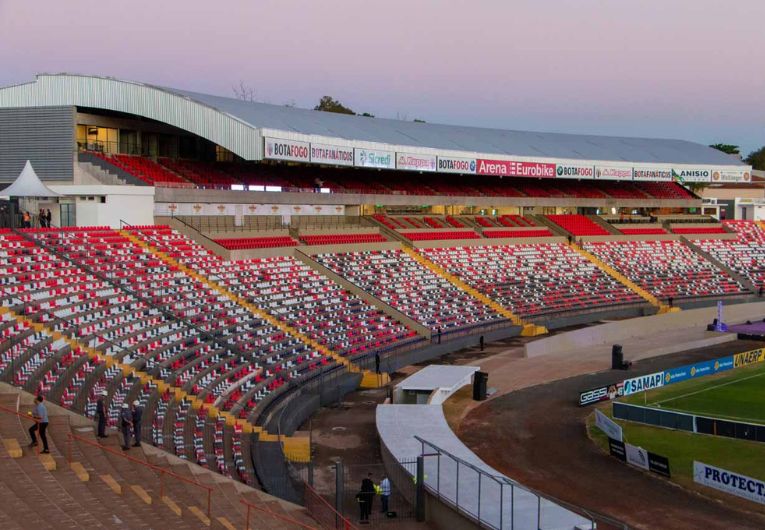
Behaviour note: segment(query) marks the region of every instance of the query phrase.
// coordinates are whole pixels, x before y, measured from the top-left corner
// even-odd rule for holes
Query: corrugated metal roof
[[[144,116],[166,122],[204,137],[247,159],[262,158],[262,136],[272,135],[289,139],[395,151],[484,158],[500,157],[625,162],[640,164],[675,164],[725,166],[745,166],[742,162],[709,147],[693,142],[678,140],[517,131],[426,123],[345,115],[253,102],[103,77],[66,74],[40,74],[33,83],[0,88],[0,107],[21,107],[63,105],[86,106],[115,110]]]
[[[579,160],[603,160],[656,163],[731,165],[741,164],[725,154],[701,144],[682,140],[621,137],[520,131],[412,122],[397,120],[346,115],[251,102],[175,89],[166,89],[226,112],[256,127],[302,134],[341,138],[350,141],[364,141],[444,150],[528,157],[544,157]]]

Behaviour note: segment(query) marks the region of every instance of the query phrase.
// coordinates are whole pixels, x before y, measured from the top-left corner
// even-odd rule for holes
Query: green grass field
[[[624,402],[709,416],[743,420],[765,424],[765,362],[719,374],[686,381],[647,392],[620,398]],[[693,433],[616,420],[623,428],[626,441],[669,458],[673,481],[696,490],[692,476],[693,461],[696,460],[765,480],[765,443],[755,442]],[[589,435],[597,445],[607,452],[608,447],[607,437],[598,429],[594,427],[594,418],[590,416],[587,423]],[[602,412],[612,417],[611,403],[600,406]],[[710,494],[710,489],[701,488],[705,493]]]
[[[629,403],[707,416],[731,419],[765,424],[765,363],[759,363],[751,366],[740,368],[719,374],[681,382],[643,393],[635,394],[620,400]]]

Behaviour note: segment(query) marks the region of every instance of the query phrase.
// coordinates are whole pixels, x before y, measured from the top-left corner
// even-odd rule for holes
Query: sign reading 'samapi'
[[[660,387],[664,385],[664,371],[630,379],[624,380],[624,395],[629,395],[649,390]]]

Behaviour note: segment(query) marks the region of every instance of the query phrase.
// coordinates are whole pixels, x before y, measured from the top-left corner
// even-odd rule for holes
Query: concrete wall
[[[594,326],[536,340],[525,345],[526,356],[531,357],[582,348],[592,345],[615,343],[631,338],[644,336],[666,331],[688,328],[706,327],[716,316],[716,307],[705,307],[705,308],[686,310],[676,313],[669,313],[638,318]],[[725,306],[723,312],[723,321],[728,322],[739,322],[749,319],[761,319],[765,314],[765,302],[757,302]]]
[[[114,228],[121,228],[121,221],[136,225],[149,225],[154,223],[153,208],[155,187],[147,187],[95,185],[51,185],[51,190],[74,199],[76,206],[76,221],[78,226],[108,226]],[[105,197],[105,202],[101,202],[101,197]],[[91,196],[95,200],[88,200]]]
[[[303,204],[330,205],[343,204],[348,205],[379,204],[388,206],[429,205],[493,207],[511,206],[540,207],[547,206],[551,207],[565,205],[573,208],[580,207],[632,207],[636,208],[665,207],[701,207],[701,200],[606,199],[584,199],[576,198],[564,199],[552,197],[540,198],[453,196],[428,196],[381,194],[337,193],[326,194],[305,192],[265,192],[222,190],[195,190],[171,188],[159,188],[157,202],[166,203],[232,203],[255,204]]]

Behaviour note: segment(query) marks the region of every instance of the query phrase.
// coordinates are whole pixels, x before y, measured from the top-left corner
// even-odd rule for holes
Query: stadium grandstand
[[[344,115],[252,102],[103,77],[43,73],[29,83],[0,88],[0,182],[9,184],[0,211],[0,381],[14,386],[0,389],[0,434],[6,451],[20,457],[26,431],[18,428],[32,402],[29,393],[43,396],[57,410],[51,458],[39,458],[46,469],[5,462],[11,472],[48,473],[64,487],[111,502],[129,503],[112,477],[121,476],[139,499],[158,513],[162,501],[183,525],[242,525],[255,511],[275,528],[333,526],[341,515],[292,472],[311,458],[310,440],[294,432],[323,405],[359,388],[385,388],[396,370],[484,341],[545,335],[550,331],[599,321],[677,312],[690,308],[747,302],[762,296],[765,279],[762,263],[765,228],[757,219],[723,219],[705,214],[696,184],[751,182],[751,167],[714,149],[687,141],[496,130]],[[122,405],[137,402],[144,411],[141,462],[149,467],[128,467],[115,444],[102,454],[90,428],[102,401],[106,403],[108,427],[119,428]],[[171,496],[157,489],[156,500],[136,484],[162,480],[171,471],[187,478],[198,471],[178,470],[178,461],[209,470],[202,482],[225,499],[204,510],[204,495],[178,478]],[[79,470],[99,475],[108,490],[87,484]],[[72,526],[90,526],[92,513],[84,509]],[[40,525],[53,524],[55,511],[40,510]],[[167,519],[135,516],[135,527]],[[13,491],[19,499],[34,487],[26,481]],[[561,508],[562,525],[581,520]],[[67,471],[55,476],[50,461]],[[227,487],[215,474],[239,484]]]

